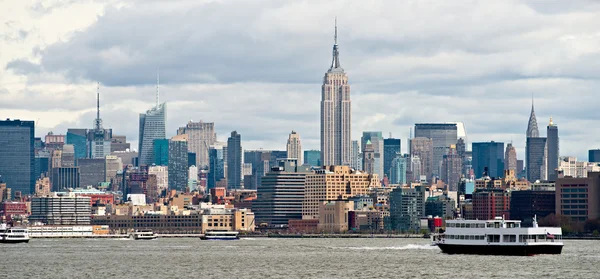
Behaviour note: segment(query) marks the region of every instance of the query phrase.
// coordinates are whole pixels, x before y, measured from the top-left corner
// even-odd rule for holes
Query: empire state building
[[[350,165],[351,152],[351,111],[350,88],[348,84],[348,78],[340,64],[339,57],[339,51],[337,41],[337,25],[336,23],[333,50],[333,54],[331,66],[324,76],[322,88],[321,115],[321,164],[325,166],[332,165]]]

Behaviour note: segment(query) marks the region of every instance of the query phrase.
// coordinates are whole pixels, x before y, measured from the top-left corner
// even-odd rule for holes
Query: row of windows
[[[585,210],[562,210],[562,214],[565,215],[587,215],[587,211]]]
[[[584,204],[580,205],[567,205],[563,204],[561,207],[564,209],[587,209],[587,205]]]
[[[587,200],[583,199],[570,200],[566,199],[561,201],[563,202],[561,203],[587,203]]]
[[[564,198],[586,198],[589,196],[586,194],[561,194],[561,197]]]
[[[566,188],[561,189],[561,192],[568,193],[575,193],[580,192],[584,193],[589,191],[588,190],[587,188]]]

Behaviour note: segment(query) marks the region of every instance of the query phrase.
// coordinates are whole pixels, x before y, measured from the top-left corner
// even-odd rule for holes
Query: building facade
[[[568,217],[574,220],[583,222],[589,220],[597,220],[600,216],[600,172],[590,172],[587,178],[574,178],[568,177],[562,178],[558,178],[555,184],[556,189],[555,200],[556,204],[555,213],[557,215]]]
[[[381,180],[385,176],[384,167],[384,140],[381,132],[363,132],[361,139],[361,148],[363,151],[363,170],[367,171],[367,166],[364,165],[367,160],[365,160],[365,154],[370,151],[367,146],[370,142],[373,153],[373,158],[369,159],[369,160],[373,159],[373,163],[370,167],[368,171],[369,173],[373,173],[378,175]]]
[[[314,167],[320,167],[322,166],[321,161],[321,152],[317,150],[305,150],[304,153],[304,164],[307,165]]]
[[[505,170],[513,170],[517,172],[518,174],[517,157],[516,148],[511,144],[513,143],[508,143],[506,147],[505,153],[505,157],[504,162]]]
[[[335,31],[335,37],[333,49],[333,56],[331,65],[329,69],[325,74],[322,87],[320,124],[321,128],[321,164],[326,166],[333,165],[350,165],[351,149],[351,110],[350,89],[347,76],[340,64],[338,44],[337,43],[337,25]]]
[[[441,178],[448,187],[447,189],[450,191],[458,191],[458,185],[460,181],[462,172],[462,158],[458,154],[454,144],[449,149],[447,154],[443,156],[442,169]]]
[[[433,149],[432,170],[433,176],[440,177],[440,171],[443,158],[443,155],[446,154],[449,147],[456,144],[458,139],[458,129],[456,123],[419,123],[415,125],[415,138],[428,138],[432,140]]]
[[[209,150],[209,171],[207,179],[207,186],[208,190],[216,187],[217,183],[225,178],[225,162],[224,151],[228,147],[223,144],[216,144],[211,146]]]
[[[546,177],[544,175],[546,172],[545,168],[546,166],[546,138],[536,137],[527,137],[526,156],[526,170],[527,178],[530,182],[534,182],[537,180],[546,180]]]
[[[433,176],[433,140],[428,138],[422,137],[410,139],[410,153],[412,157],[418,157],[421,165],[420,168],[420,175],[425,175],[429,181]]]
[[[152,165],[154,158],[154,153],[153,144],[155,139],[166,139],[166,103],[161,104],[157,103],[154,107],[144,113],[140,114],[139,120],[139,126],[138,165]]]
[[[240,189],[242,182],[242,156],[241,135],[236,132],[238,131],[233,131],[228,139],[227,146],[227,181],[228,189]]]
[[[504,173],[504,143],[491,141],[492,142],[478,142],[472,143],[472,162],[474,173],[477,178],[486,176],[495,177],[502,177]],[[487,167],[487,173],[485,176],[484,173]]]
[[[556,202],[555,195],[555,191],[524,190],[522,191],[514,191],[511,193],[510,204],[510,216],[512,220],[521,220],[523,225],[528,227],[532,226],[534,216],[538,218],[538,220],[556,212],[555,211]]]
[[[106,171],[105,169],[106,161],[103,157],[102,159],[78,159],[79,177],[80,178],[79,185],[80,187],[91,186],[97,187],[100,183],[105,182],[106,176]]]
[[[36,179],[35,170],[35,162],[34,139],[35,128],[33,121],[10,120],[0,120],[0,158],[0,182],[6,183],[8,188],[11,188],[13,194],[18,191],[23,195],[33,194]]]
[[[420,230],[420,218],[425,216],[425,190],[423,186],[418,186],[414,187],[399,187],[394,189],[390,194],[389,199],[390,217],[391,229],[397,231],[418,233]]]
[[[384,174],[390,179],[392,171],[392,165],[393,167],[392,161],[397,157],[401,156],[401,140],[393,138],[388,138],[383,140],[383,166]]]
[[[184,134],[173,137],[169,140],[168,165],[168,173],[169,189],[175,189],[179,191],[185,191],[187,187],[188,183],[188,148],[187,135]]]
[[[300,135],[296,132],[292,131],[289,136],[286,147],[287,155],[288,158],[293,159],[297,159],[299,163],[300,162],[303,162],[303,158],[302,147],[300,139]]]
[[[493,189],[490,188],[486,189],[477,190],[472,194],[473,214],[474,219],[481,220],[490,220],[499,217],[503,217],[506,219],[510,219],[510,191],[499,189]]]
[[[188,136],[188,151],[196,154],[196,160],[193,162],[197,167],[202,168],[208,167],[209,163],[209,149],[216,141],[216,135],[214,125],[214,123],[204,122],[203,121],[195,122],[189,121],[186,126],[179,128],[177,132],[178,136],[184,134]]]
[[[595,149],[593,150],[589,150],[588,155],[588,160],[589,162],[593,162],[600,163],[600,149]]]
[[[363,170],[362,163],[361,149],[359,141],[355,140],[352,141],[351,154],[351,162],[350,166],[355,169],[359,170]]]
[[[547,128],[547,175],[547,179],[551,181],[555,181],[558,177],[557,172],[559,161],[560,152],[559,145],[559,137],[558,126],[554,123],[550,117],[550,122]]]
[[[50,197],[33,197],[31,203],[31,214],[29,217],[29,222],[34,223],[39,222],[48,225],[90,225],[91,212],[90,197],[79,197],[72,194],[67,194],[57,195]]]

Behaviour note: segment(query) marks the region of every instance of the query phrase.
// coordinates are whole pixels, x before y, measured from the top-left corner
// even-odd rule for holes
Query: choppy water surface
[[[600,241],[566,241],[562,256],[511,257],[491,256],[443,255],[438,248],[429,246],[426,239],[244,239],[237,241],[205,241],[189,238],[172,239],[164,238],[149,241],[139,241],[122,239],[34,239],[27,244],[0,245],[0,266],[3,274],[9,278],[254,278],[391,278],[395,277],[416,278],[600,278]]]

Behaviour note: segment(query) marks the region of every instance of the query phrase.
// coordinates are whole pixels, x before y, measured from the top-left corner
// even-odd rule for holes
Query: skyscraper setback
[[[350,88],[348,84],[348,78],[340,64],[339,57],[339,51],[337,41],[337,24],[335,25],[335,31],[332,62],[331,66],[324,76],[322,88],[321,115],[321,164],[326,166],[331,165],[350,165],[351,149],[351,111]]]
[[[158,78],[157,80],[156,105],[145,113],[140,114],[139,129],[139,148],[138,150],[139,154],[138,165],[151,165],[154,159],[153,150],[153,141],[156,139],[166,139],[166,103],[159,104],[159,89]]]

